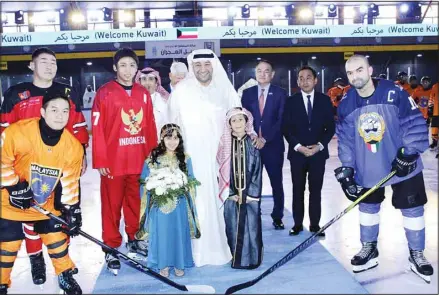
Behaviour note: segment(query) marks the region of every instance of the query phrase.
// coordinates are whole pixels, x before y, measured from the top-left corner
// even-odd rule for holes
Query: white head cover
[[[170,68],[170,72],[173,74],[184,73],[184,74],[188,73],[188,69],[186,65],[184,63],[180,62],[173,62]]]
[[[212,83],[219,86],[223,87],[232,88],[236,92],[233,87],[229,79],[225,70],[220,61],[216,55],[212,50],[208,49],[199,49],[193,51],[189,54],[187,58],[189,69],[189,73],[188,77],[192,79],[192,77],[196,79],[193,69],[193,62],[201,61],[205,61],[207,60],[211,61],[213,70],[212,77]]]

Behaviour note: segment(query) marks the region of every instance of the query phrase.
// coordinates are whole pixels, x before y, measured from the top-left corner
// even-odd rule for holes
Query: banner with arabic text
[[[213,40],[238,39],[264,39],[297,38],[340,38],[379,37],[438,36],[438,24],[396,24],[394,25],[330,25],[326,26],[318,25],[284,26],[231,27],[206,27],[184,28],[168,28],[118,29],[103,31],[84,30],[78,31],[44,32],[18,33],[1,33],[1,46],[25,46],[71,44],[82,44],[126,42],[165,41],[176,40],[181,41],[190,39]]]
[[[149,41],[145,42],[145,59],[179,58],[186,58],[193,50],[200,49],[210,49],[215,52],[216,56],[221,56],[220,45],[219,40],[186,40],[164,41],[159,41],[153,42]]]

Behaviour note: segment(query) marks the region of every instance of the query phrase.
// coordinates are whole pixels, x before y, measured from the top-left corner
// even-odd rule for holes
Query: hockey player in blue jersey
[[[387,184],[391,185],[393,192],[391,204],[402,212],[404,227],[409,249],[409,261],[411,269],[428,283],[433,272],[433,268],[423,255],[425,244],[425,232],[424,205],[427,201],[422,171],[423,166],[420,154],[428,148],[428,132],[422,115],[415,102],[402,87],[389,80],[371,78],[373,70],[365,56],[354,55],[345,64],[348,80],[353,87],[348,91],[338,107],[338,121],[336,132],[338,139],[338,153],[342,166],[335,170],[335,175],[347,197],[353,201],[376,184],[392,170],[396,170],[396,175]],[[360,219],[360,233],[362,248],[351,260],[354,273],[364,271],[378,265],[378,251],[377,244],[379,229],[379,213],[381,203],[384,199],[385,188],[381,187],[372,194],[359,203]]]

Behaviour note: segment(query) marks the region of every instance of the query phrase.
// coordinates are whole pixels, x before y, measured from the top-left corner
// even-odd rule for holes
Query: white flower
[[[174,190],[175,190],[179,188],[181,186],[177,184],[173,184],[169,187]]]
[[[165,192],[165,188],[161,186],[160,186],[156,188],[155,191],[156,195],[160,196],[164,194]]]

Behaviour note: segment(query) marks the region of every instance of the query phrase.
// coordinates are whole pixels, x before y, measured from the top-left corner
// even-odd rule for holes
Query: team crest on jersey
[[[128,127],[123,129],[128,132],[131,135],[137,135],[141,130],[141,123],[143,119],[143,108],[140,108],[140,110],[137,114],[133,109],[130,109],[127,114],[122,108],[121,113],[122,122]]]
[[[20,100],[24,100],[29,98],[30,96],[30,92],[31,91],[27,90],[23,92],[18,94],[18,95],[20,99]]]
[[[419,107],[422,108],[426,108],[428,107],[428,103],[429,99],[428,97],[422,96],[419,100]]]
[[[383,137],[385,130],[385,123],[383,118],[376,112],[370,113],[365,113],[361,115],[358,121],[358,130],[365,143],[367,147],[372,153],[376,153],[379,147],[381,141]]]
[[[35,201],[40,205],[46,203],[48,197],[50,196],[59,180],[61,175],[61,170],[56,168],[40,166],[40,165],[32,163],[31,166],[31,178],[30,176],[31,182],[31,188],[33,192]]]

